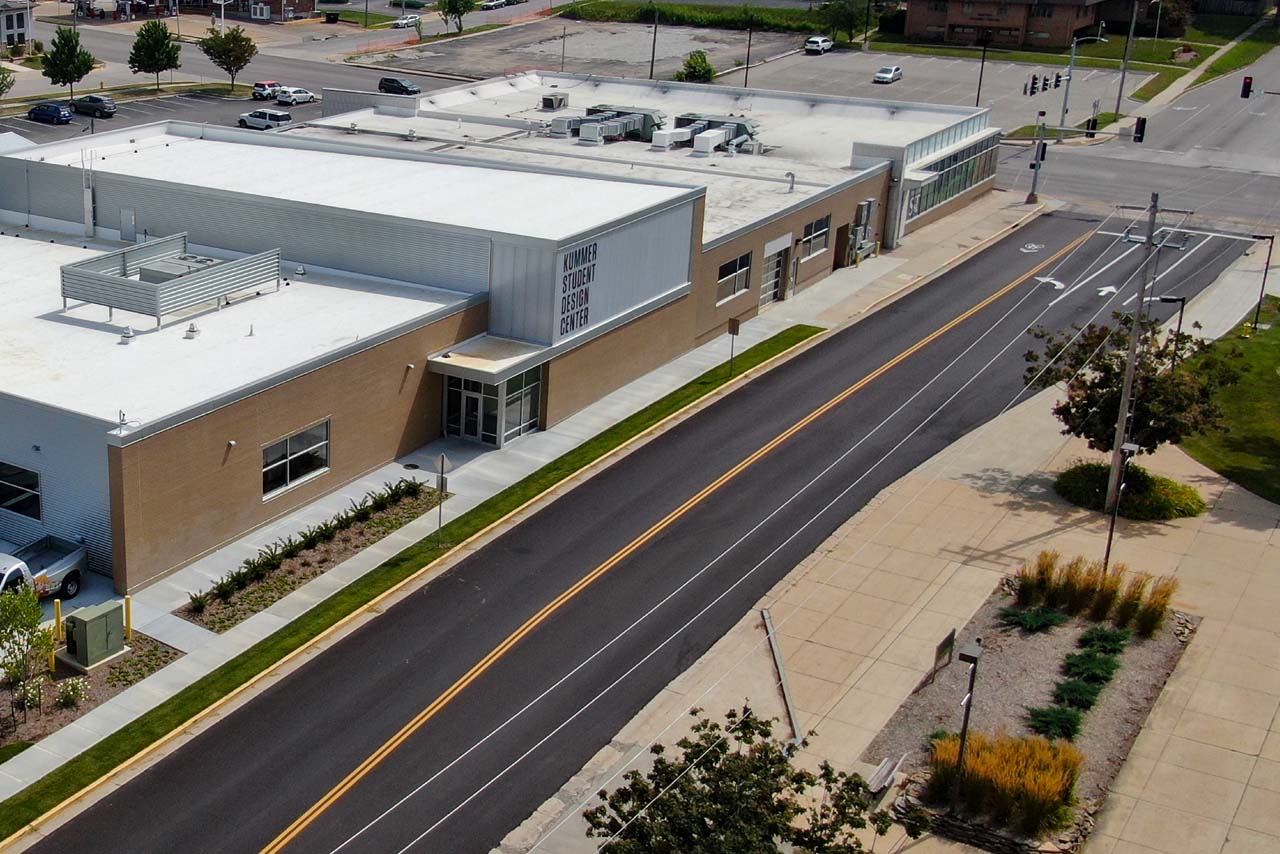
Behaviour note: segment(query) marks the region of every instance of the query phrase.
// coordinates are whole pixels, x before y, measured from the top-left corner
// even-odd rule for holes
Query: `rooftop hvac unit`
[[[581,125],[579,139],[584,142],[602,144],[606,139],[618,140],[636,134],[642,129],[646,120],[644,116],[637,114],[628,114],[604,121]]]
[[[117,602],[106,602],[95,606],[79,609],[66,617],[66,638],[67,654],[77,663],[86,669],[122,651],[124,647],[122,606]]]
[[[707,126],[712,128],[726,127],[730,129],[729,139],[744,136],[753,139],[758,135],[759,123],[754,120],[744,117],[687,113],[676,117],[675,126],[678,128],[700,122],[705,122]]]
[[[676,145],[690,143],[695,136],[708,128],[708,124],[704,122],[695,122],[697,123],[671,129],[658,130],[654,132],[651,145],[651,149],[667,150]]]
[[[729,127],[719,127],[706,130],[694,137],[694,154],[709,154],[716,149],[729,143],[731,131]]]
[[[151,284],[159,284],[217,264],[217,260],[212,258],[192,255],[181,255],[170,258],[150,261],[139,266],[139,280]]]
[[[639,122],[633,127],[629,127],[626,131],[627,137],[647,142],[652,140],[654,132],[666,124],[666,114],[656,109],[611,105],[595,105],[587,109],[587,115],[607,114],[639,117]]]
[[[555,111],[563,109],[568,106],[568,93],[558,92],[557,93],[545,94],[541,96],[541,110],[546,111]]]
[[[587,116],[558,116],[552,119],[549,133],[553,136],[568,136],[573,135],[580,130],[582,126],[608,120],[615,117],[616,113],[609,112],[595,114]]]

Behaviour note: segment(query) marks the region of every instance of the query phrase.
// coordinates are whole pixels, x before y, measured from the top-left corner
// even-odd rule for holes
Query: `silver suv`
[[[258,109],[240,115],[238,122],[238,127],[265,130],[281,127],[292,122],[292,117],[290,113],[271,109]]]

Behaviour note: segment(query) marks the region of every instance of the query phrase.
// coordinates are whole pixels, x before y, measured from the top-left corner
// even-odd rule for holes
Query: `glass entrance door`
[[[765,258],[762,273],[762,285],[760,295],[760,304],[764,305],[784,298],[785,294],[788,249],[784,249]]]
[[[462,408],[461,433],[463,437],[479,441],[481,437],[480,421],[481,395],[464,391],[462,395]]]

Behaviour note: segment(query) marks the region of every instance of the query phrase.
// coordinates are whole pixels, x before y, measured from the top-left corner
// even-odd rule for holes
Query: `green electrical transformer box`
[[[83,667],[88,668],[122,651],[124,647],[123,608],[119,602],[108,602],[80,609],[65,617],[67,654]]]

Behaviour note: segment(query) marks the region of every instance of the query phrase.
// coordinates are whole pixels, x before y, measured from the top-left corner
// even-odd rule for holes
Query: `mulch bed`
[[[373,514],[368,521],[356,524],[338,533],[333,540],[302,552],[296,557],[283,561],[280,567],[258,582],[252,582],[225,602],[211,594],[204,612],[196,613],[187,604],[174,611],[176,615],[216,632],[224,632],[251,616],[265,609],[298,588],[436,507],[439,502],[435,490],[425,487],[418,497],[404,499],[382,511]]]
[[[957,635],[957,649],[979,637],[986,651],[978,666],[970,728],[990,733],[1002,730],[1013,735],[1030,735],[1024,717],[1026,708],[1052,705],[1053,686],[1064,678],[1059,670],[1066,655],[1078,651],[1077,640],[1094,623],[1078,618],[1049,631],[1030,635],[1001,624],[999,609],[1014,605],[1013,598],[999,588]],[[1086,758],[1076,789],[1077,798],[1086,803],[1104,798],[1164,685],[1184,651],[1191,632],[1171,614],[1151,639],[1131,638],[1120,657],[1121,669],[1103,690],[1096,705],[1084,715],[1082,730],[1073,742]],[[928,735],[938,730],[959,731],[963,713],[960,703],[967,690],[968,666],[956,660],[937,674],[933,682],[907,698],[860,758],[875,765],[884,758],[910,754],[902,769],[910,773],[929,766]],[[1184,618],[1194,630],[1199,618]]]
[[[16,711],[16,731],[13,726],[14,717],[10,716],[12,689],[7,683],[0,687],[0,747],[18,742],[35,742],[68,724],[180,657],[182,652],[135,631],[127,645],[131,648],[127,654],[109,663],[96,667],[88,674],[89,686],[88,699],[71,708],[59,708],[55,703],[58,683],[66,679],[84,675],[59,661],[53,674],[46,673],[42,709],[24,712]]]

